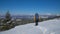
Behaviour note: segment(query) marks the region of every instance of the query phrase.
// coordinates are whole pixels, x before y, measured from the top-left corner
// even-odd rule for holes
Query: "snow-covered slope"
[[[39,25],[37,26],[35,26],[35,23],[32,23],[24,25],[17,26],[14,28],[7,31],[0,32],[0,34],[60,34],[60,19],[54,19],[52,20],[45,21],[43,22],[39,22]]]

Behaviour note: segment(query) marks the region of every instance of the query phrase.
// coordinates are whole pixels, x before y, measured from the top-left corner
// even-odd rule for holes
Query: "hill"
[[[41,22],[40,21],[38,26],[35,26],[35,23],[33,23],[22,25],[17,26],[14,28],[7,31],[4,31],[0,32],[0,34],[59,34],[60,32],[60,19],[52,19],[54,20],[49,20]]]

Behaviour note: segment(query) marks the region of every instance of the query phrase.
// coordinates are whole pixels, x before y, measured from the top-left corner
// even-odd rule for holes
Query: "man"
[[[34,17],[35,25],[37,26],[40,18],[38,13],[36,13]]]

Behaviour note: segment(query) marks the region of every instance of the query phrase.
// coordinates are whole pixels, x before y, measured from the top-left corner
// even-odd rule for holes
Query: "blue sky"
[[[15,15],[22,15],[20,14],[26,15],[30,15],[31,14],[32,15],[36,13],[43,14],[60,14],[60,0],[0,0],[0,14],[5,14],[9,9],[10,14]]]

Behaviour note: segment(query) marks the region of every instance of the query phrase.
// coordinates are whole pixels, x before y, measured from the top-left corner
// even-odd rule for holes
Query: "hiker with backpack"
[[[37,26],[40,18],[38,13],[36,13],[34,17],[35,26]]]

